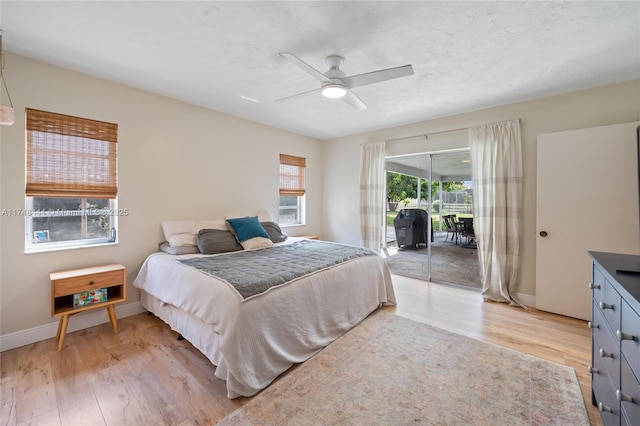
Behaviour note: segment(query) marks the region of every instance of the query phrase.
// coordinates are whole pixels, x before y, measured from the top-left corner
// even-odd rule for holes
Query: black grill
[[[428,221],[428,215],[426,211],[421,209],[401,209],[394,220],[394,224],[397,244],[399,248],[406,247],[416,247],[420,244],[427,244]]]

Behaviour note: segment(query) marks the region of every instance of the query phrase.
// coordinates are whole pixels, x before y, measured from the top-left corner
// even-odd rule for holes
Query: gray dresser
[[[592,331],[592,364],[589,368],[592,375],[592,401],[599,409],[604,425],[640,425],[640,256],[598,252],[588,252],[593,260],[592,282],[589,286],[592,290],[592,321],[588,323]],[[624,271],[637,271],[632,273]]]

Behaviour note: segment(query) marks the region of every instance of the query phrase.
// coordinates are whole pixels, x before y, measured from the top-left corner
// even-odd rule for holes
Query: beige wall
[[[519,293],[535,295],[536,136],[543,133],[634,121],[640,119],[640,81],[636,81],[432,120],[323,142],[42,63],[5,52],[7,65],[5,71],[18,117],[14,126],[0,126],[0,209],[19,209],[24,207],[24,108],[29,107],[119,123],[119,207],[129,209],[130,215],[120,220],[119,244],[115,246],[32,254],[24,254],[24,217],[0,216],[0,336],[51,324],[48,275],[51,271],[117,261],[127,266],[129,283],[133,280],[144,258],[156,249],[161,237],[161,220],[181,218],[221,218],[228,214],[247,214],[265,208],[273,215],[277,215],[278,154],[282,152],[307,158],[308,226],[286,229],[291,235],[318,234],[327,239],[352,244],[360,244],[358,190],[360,145],[368,142],[442,131],[514,118],[522,119],[524,170],[524,237],[522,278]],[[437,147],[428,144],[427,149],[443,149],[442,138],[431,138]],[[138,300],[138,292],[129,284],[128,301]]]
[[[324,150],[326,174],[324,190],[326,199],[324,231],[325,238],[349,244],[360,244],[359,215],[359,178],[360,144],[427,133],[444,131],[504,120],[521,118],[524,178],[524,232],[522,273],[518,293],[535,296],[536,200],[536,147],[538,134],[636,121],[640,119],[640,81],[633,81],[599,88],[509,105],[392,128],[327,141]],[[442,143],[432,146],[428,140],[424,145],[426,151],[443,149]],[[580,155],[577,151],[575,163],[566,167],[580,167]]]
[[[251,214],[264,208],[277,218],[279,153],[307,157],[307,226],[285,229],[291,235],[322,234],[323,146],[320,141],[85,75],[5,52],[6,58],[5,74],[17,114],[15,125],[1,127],[0,209],[24,209],[25,157],[24,108],[28,107],[117,123],[119,127],[119,207],[131,212],[119,222],[119,244],[115,246],[30,254],[24,254],[24,216],[0,216],[0,336],[55,322],[50,315],[50,295],[49,272],[112,262],[123,263],[128,269],[128,279],[130,284],[146,256],[155,250],[162,237],[160,224],[163,219],[223,218],[228,214]],[[138,300],[140,294],[129,284],[128,301]]]

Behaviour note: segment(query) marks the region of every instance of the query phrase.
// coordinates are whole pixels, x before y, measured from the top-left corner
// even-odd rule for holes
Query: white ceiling
[[[454,1],[338,2],[96,1],[0,1],[0,22],[5,50],[301,134],[326,139],[425,120],[443,116],[640,78],[640,1],[562,2],[458,2]],[[277,104],[273,100],[319,87],[317,81],[277,54],[289,51],[324,72],[324,57],[338,53],[346,58],[341,70],[350,75],[412,63],[414,75],[353,90],[369,107],[361,112],[338,100],[325,99],[317,92]]]
[[[433,180],[452,181],[460,181],[471,180],[472,171],[469,150],[463,150],[461,151],[437,154],[431,154],[432,160],[431,165]],[[389,163],[408,168],[406,174],[428,178],[429,162],[429,154],[416,154],[386,159],[387,170],[389,167]],[[411,174],[408,170],[415,169],[417,173]]]

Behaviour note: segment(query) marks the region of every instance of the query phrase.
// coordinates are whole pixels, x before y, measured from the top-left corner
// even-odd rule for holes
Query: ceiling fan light
[[[335,99],[340,98],[346,95],[346,90],[345,86],[336,83],[332,83],[323,86],[322,91],[323,96],[328,98]]]

